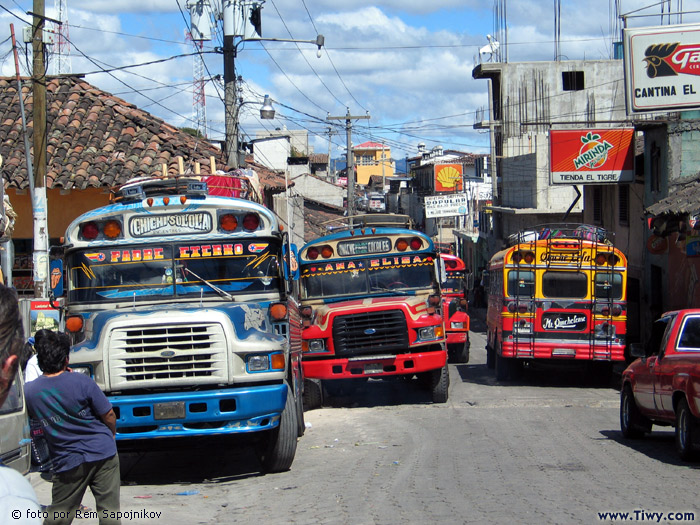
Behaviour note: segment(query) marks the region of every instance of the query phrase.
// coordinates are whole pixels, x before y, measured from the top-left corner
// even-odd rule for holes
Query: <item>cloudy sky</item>
[[[237,41],[236,73],[241,77],[242,98],[250,102],[241,109],[242,133],[253,137],[258,129],[308,129],[315,152],[326,153],[330,145],[332,158],[343,156],[345,142],[344,121],[327,121],[326,116],[368,115],[372,118],[354,121],[353,144],[371,140],[390,145],[394,159],[416,155],[418,143],[483,154],[488,148],[488,135],[473,129],[476,111],[487,106],[487,82],[473,79],[471,74],[489,35],[494,35],[502,61],[552,60],[557,52],[562,59],[606,59],[612,56],[612,42],[620,39],[620,14],[654,15],[628,18],[628,27],[700,22],[700,0],[670,0],[662,2],[627,0],[558,1],[522,0],[372,0],[264,0],[262,12],[262,31],[265,38],[313,40],[321,33],[326,41],[319,59],[316,46],[307,44]],[[176,126],[194,127],[193,110],[194,46],[184,38],[191,22],[186,0],[66,0],[71,72],[84,74],[91,84],[139,106]],[[207,136],[215,141],[224,139],[222,23],[219,19],[212,30],[212,40],[203,43]],[[31,46],[22,45],[21,28],[31,23],[32,1],[0,0],[0,50],[2,75],[15,76],[9,26],[13,23],[20,43],[21,74],[31,74]],[[258,109],[265,93],[276,101],[277,119],[260,121]],[[46,0],[45,15],[57,18],[54,0]],[[55,55],[49,57],[49,72],[54,72]],[[555,39],[555,20],[559,21],[559,40]],[[221,10],[221,0],[210,0],[211,4]],[[490,52],[480,58],[490,60]],[[683,17],[671,13],[683,11]]]

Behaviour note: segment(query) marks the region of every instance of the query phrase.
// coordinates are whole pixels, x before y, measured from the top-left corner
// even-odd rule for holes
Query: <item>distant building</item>
[[[393,177],[395,170],[395,163],[391,156],[391,151],[390,147],[380,143],[374,142],[366,142],[353,147],[354,161],[357,174],[357,178],[356,183],[360,185],[369,185],[370,177],[374,175],[384,178]]]

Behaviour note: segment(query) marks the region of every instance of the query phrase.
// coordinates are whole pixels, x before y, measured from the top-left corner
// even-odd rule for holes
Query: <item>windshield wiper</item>
[[[373,287],[371,291],[378,291],[385,292],[397,295],[415,295],[415,291],[408,291],[400,289],[393,288],[379,287]]]
[[[230,294],[222,289],[213,284],[195,273],[188,268],[184,268],[184,271],[192,275],[201,281],[213,290],[217,292],[220,296],[234,302],[234,297]]]

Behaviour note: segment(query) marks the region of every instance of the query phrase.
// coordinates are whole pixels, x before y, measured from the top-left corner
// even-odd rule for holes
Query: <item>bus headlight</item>
[[[246,361],[247,372],[261,372],[273,370],[284,370],[286,365],[284,353],[278,352],[277,353],[267,354],[255,354],[247,356]]]
[[[76,364],[78,365],[69,364],[69,368],[70,368],[72,372],[82,374],[92,378],[93,376],[92,369],[92,365],[82,364]]]
[[[451,328],[454,329],[464,329],[465,327],[463,322],[451,322]]]
[[[443,332],[442,327],[430,326],[428,327],[423,327],[418,330],[418,338],[421,340],[434,340],[443,336]]]
[[[324,352],[326,351],[324,339],[312,339],[308,340],[302,340],[302,351],[311,353],[318,352]]]
[[[252,355],[247,357],[247,367],[249,372],[254,372],[265,371],[270,368],[269,363],[269,355]]]

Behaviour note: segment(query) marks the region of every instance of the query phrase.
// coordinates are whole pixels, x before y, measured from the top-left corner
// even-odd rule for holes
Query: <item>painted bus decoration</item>
[[[297,438],[303,434],[301,328],[298,307],[290,292],[283,262],[286,240],[273,213],[258,203],[239,198],[209,195],[206,182],[183,177],[174,179],[143,179],[122,186],[112,204],[84,213],[69,225],[65,238],[64,257],[66,277],[65,322],[74,342],[69,363],[74,371],[91,375],[107,394],[117,415],[117,441],[133,443],[143,440],[257,433],[257,452],[264,471],[289,470],[295,455]]]
[[[602,228],[586,225],[564,224],[543,226],[512,235],[509,239],[510,246],[494,255],[489,262],[487,290],[488,299],[487,322],[487,365],[495,370],[498,380],[517,378],[524,365],[539,361],[597,362],[601,373],[610,374],[614,361],[625,361],[627,308],[626,303],[627,259],[612,243],[607,232]]]
[[[449,380],[439,284],[440,261],[432,241],[424,234],[392,221],[407,222],[404,216],[372,214],[364,216],[359,224],[317,239],[305,245],[299,254],[304,374],[306,378],[320,380],[324,393],[335,394],[340,389],[350,389],[362,380],[395,376],[416,377],[430,390],[433,402],[442,403],[447,401]]]

